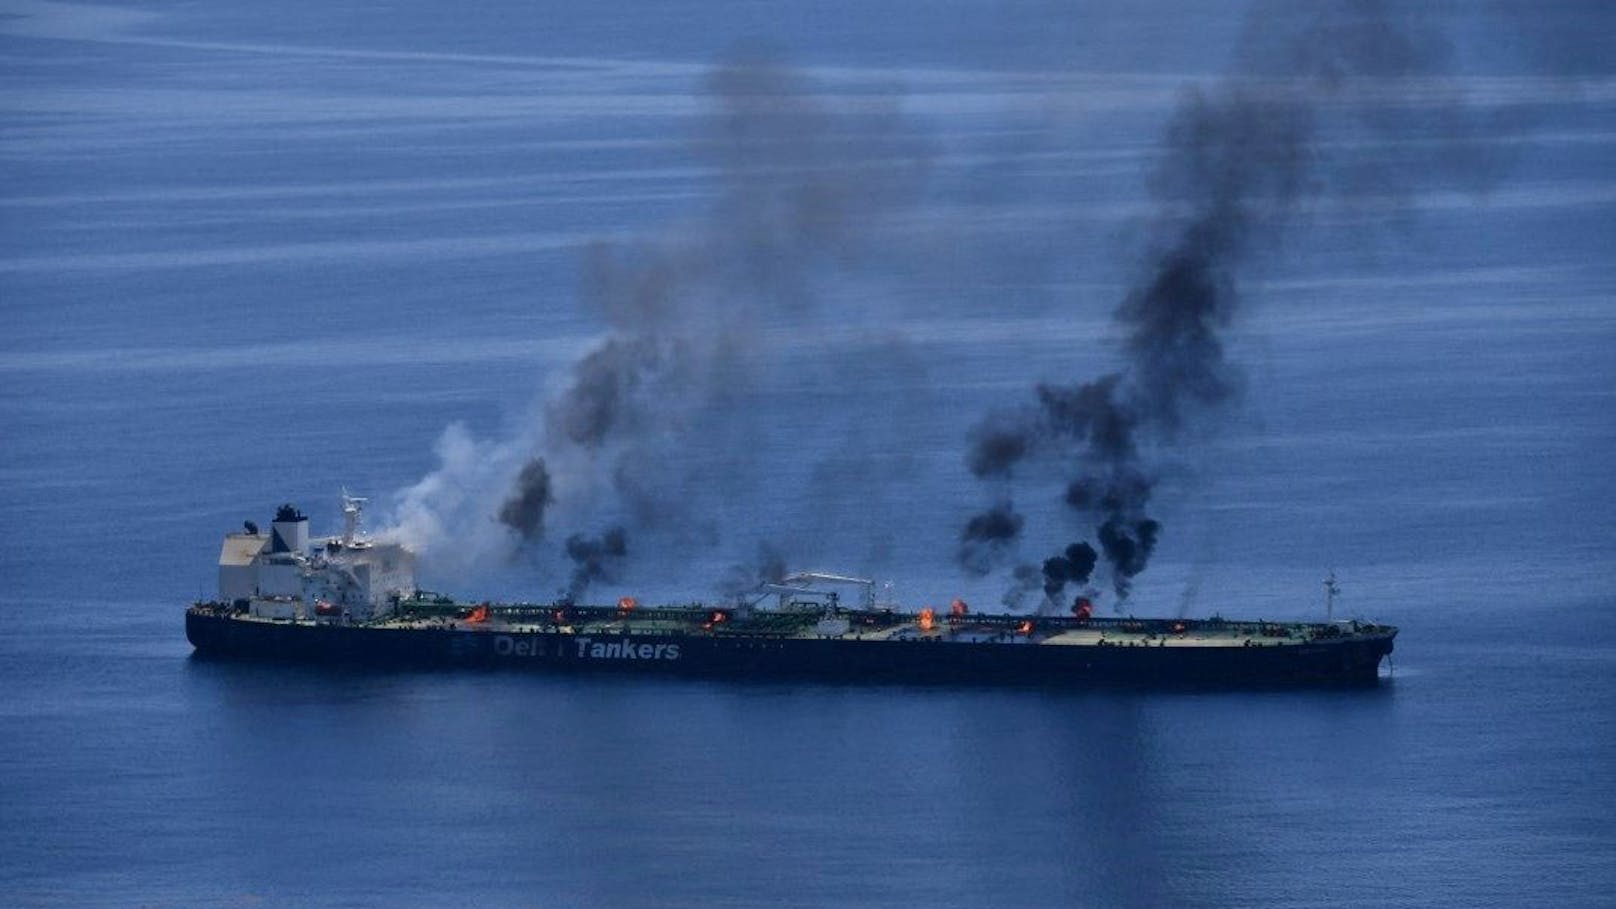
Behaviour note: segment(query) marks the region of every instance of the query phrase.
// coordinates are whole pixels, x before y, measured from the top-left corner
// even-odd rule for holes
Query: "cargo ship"
[[[1373,686],[1397,635],[1396,627],[1359,621],[1287,622],[1097,616],[1089,599],[1077,597],[1068,615],[978,614],[957,598],[945,609],[908,610],[878,600],[871,580],[813,572],[791,574],[724,602],[648,605],[626,596],[611,604],[466,602],[416,589],[413,553],[397,543],[369,539],[359,530],[363,500],[344,495],[345,528],[341,535],[310,541],[307,516],[290,505],[280,507],[266,534],[247,521],[244,532],[226,534],[220,553],[218,599],[193,604],[186,612],[186,635],[200,657],[306,662],[340,666],[466,667],[567,672],[633,672],[725,678],[917,683],[1008,684],[1056,687],[1095,685],[1223,687]]]

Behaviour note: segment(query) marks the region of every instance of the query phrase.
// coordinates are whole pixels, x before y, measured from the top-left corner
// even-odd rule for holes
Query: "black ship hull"
[[[194,608],[186,616],[186,634],[200,656],[358,666],[459,667],[585,672],[617,671],[728,678],[801,679],[858,682],[1009,684],[1067,687],[1095,685],[1202,687],[1364,686],[1377,684],[1379,663],[1392,651],[1394,633],[1355,636],[1290,645],[1209,647],[1044,645],[1013,641],[861,640],[842,638],[774,638],[740,635],[581,634],[547,630],[505,630],[483,627],[380,627],[253,620]]]

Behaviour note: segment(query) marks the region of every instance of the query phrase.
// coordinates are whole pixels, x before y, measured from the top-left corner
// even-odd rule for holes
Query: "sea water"
[[[197,662],[182,634],[184,604],[212,592],[219,535],[292,500],[333,533],[341,488],[369,494],[379,523],[400,491],[439,467],[433,446],[452,422],[480,441],[518,437],[608,324],[582,300],[589,244],[686,230],[720,192],[713,160],[693,151],[713,115],[710,70],[725,60],[765,58],[795,74],[824,105],[885,104],[925,151],[902,230],[814,267],[814,316],[767,325],[753,338],[776,363],[743,425],[724,429],[748,495],[723,500],[677,552],[641,546],[599,598],[704,595],[762,539],[787,540],[792,567],[869,572],[913,607],[961,596],[994,609],[1007,580],[963,575],[952,563],[962,521],[1001,493],[964,470],[964,439],[985,412],[1030,402],[1033,382],[1089,380],[1119,362],[1110,313],[1142,266],[1162,127],[1189,86],[1214,87],[1235,58],[1245,11],[1196,3],[443,4],[281,3],[0,3],[0,627],[0,903],[18,906],[1485,906],[1607,906],[1616,877],[1616,469],[1616,197],[1609,10],[1581,3],[1434,14],[1421,22],[1451,49],[1442,85],[1476,128],[1377,148],[1378,160],[1420,159],[1415,180],[1336,187],[1239,273],[1245,301],[1226,338],[1244,393],[1163,457],[1162,544],[1125,608],[1144,614],[1318,619],[1328,571],[1342,583],[1335,612],[1402,626],[1384,682],[1374,691],[1204,694],[751,684],[438,672],[347,672]],[[464,596],[550,598],[565,584],[553,557],[421,578]],[[1085,531],[1036,483],[1017,488],[1033,560]],[[670,441],[668,459],[706,456]]]

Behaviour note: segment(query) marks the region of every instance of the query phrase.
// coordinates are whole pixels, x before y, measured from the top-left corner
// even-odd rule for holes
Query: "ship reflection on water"
[[[1377,770],[1358,734],[1373,736],[1393,702],[1391,692],[1223,693],[1212,695],[1114,692],[1055,693],[891,686],[876,687],[438,672],[364,672],[191,660],[186,682],[194,713],[219,719],[196,758],[215,766],[255,767],[252,786],[230,787],[245,841],[289,841],[307,835],[308,804],[320,804],[321,837],[348,844],[341,854],[318,849],[298,860],[339,898],[355,862],[407,879],[413,892],[446,899],[470,886],[512,901],[539,892],[565,903],[623,906],[738,904],[760,898],[760,880],[793,905],[1037,905],[1054,893],[1067,905],[1183,905],[1203,899],[1237,903],[1272,828],[1315,798],[1264,783],[1269,773],[1249,762],[1264,735],[1283,740],[1288,783]],[[244,853],[208,859],[222,877],[252,873]],[[403,804],[409,816],[436,818],[441,829],[399,826]],[[1308,771],[1302,753],[1317,754],[1318,767]]]

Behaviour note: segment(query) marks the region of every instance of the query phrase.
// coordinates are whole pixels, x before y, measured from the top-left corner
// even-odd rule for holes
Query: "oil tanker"
[[[648,606],[629,596],[604,606],[569,603],[470,603],[415,588],[413,553],[399,544],[368,539],[359,530],[363,500],[344,495],[345,528],[341,535],[310,541],[307,518],[290,504],[279,508],[267,534],[248,521],[243,532],[226,534],[219,557],[219,598],[193,604],[186,612],[186,635],[200,657],[308,662],[342,666],[468,667],[569,672],[631,672],[746,679],[805,679],[862,682],[1009,684],[1055,687],[1098,685],[1208,687],[1371,686],[1378,683],[1380,662],[1392,652],[1396,627],[1358,621],[1315,623],[1095,616],[1090,601],[1079,596],[1069,615],[982,614],[955,599],[947,609],[906,610],[877,600],[874,584],[865,579],[812,572],[794,574],[722,603]]]

